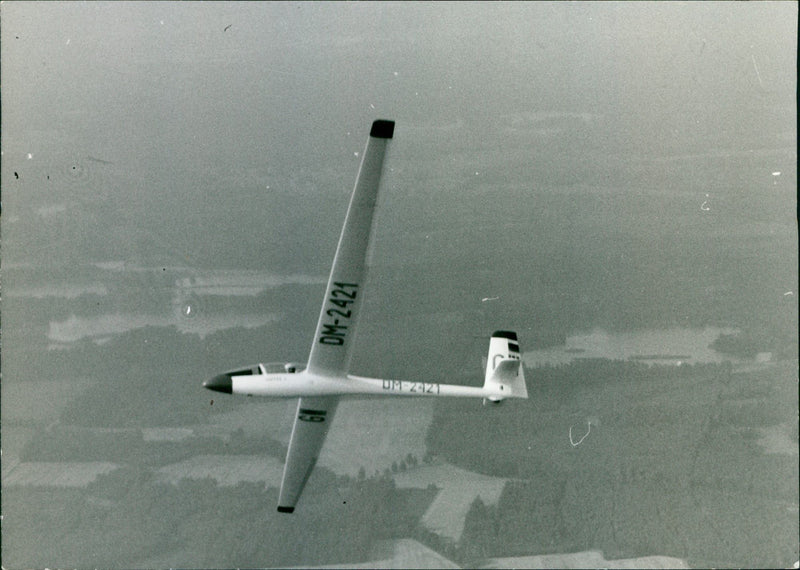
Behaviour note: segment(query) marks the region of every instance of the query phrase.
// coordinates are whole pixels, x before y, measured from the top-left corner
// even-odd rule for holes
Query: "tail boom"
[[[347,376],[348,381],[347,386],[350,395],[373,396],[406,396],[410,397],[431,396],[454,397],[478,397],[494,402],[498,402],[510,398],[528,399],[528,396],[516,333],[509,331],[496,331],[491,337],[487,363],[485,381],[483,387],[473,387],[432,382],[420,382],[401,380],[370,378],[352,375]]]

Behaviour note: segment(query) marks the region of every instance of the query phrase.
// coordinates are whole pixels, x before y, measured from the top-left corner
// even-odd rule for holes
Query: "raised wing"
[[[365,262],[387,143],[393,137],[394,121],[378,120],[373,123],[338,244],[308,362],[308,371],[312,374],[343,377],[346,373],[364,293],[363,289]]]
[[[292,513],[303,489],[316,463],[329,426],[333,418],[338,401],[336,397],[311,398],[305,397],[299,399],[297,411],[286,459],[277,510],[286,513]]]

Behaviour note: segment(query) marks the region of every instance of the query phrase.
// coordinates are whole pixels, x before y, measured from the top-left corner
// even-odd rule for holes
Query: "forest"
[[[790,361],[757,371],[737,372],[729,365],[651,366],[633,362],[581,361],[568,366],[527,370],[531,400],[509,403],[502,413],[478,414],[457,402],[441,402],[428,433],[429,450],[464,468],[510,478],[498,505],[486,506],[478,497],[466,517],[460,561],[469,564],[490,557],[599,549],[610,559],[659,554],[687,559],[691,566],[780,566],[795,556],[792,537],[797,536],[797,446],[795,365]],[[786,452],[765,454],[760,439],[774,425],[785,426]],[[579,444],[573,443],[572,428],[587,438]]]
[[[5,535],[14,548],[3,553],[13,567],[15,552],[37,553],[25,565],[81,565],[87,551],[93,552],[93,565],[113,568],[133,565],[274,566],[364,561],[378,540],[412,537],[467,567],[491,557],[600,549],[609,559],[659,554],[687,559],[691,565],[779,565],[793,555],[787,549],[796,533],[797,475],[796,455],[764,454],[758,442],[763,429],[796,421],[797,390],[791,360],[740,373],[728,363],[657,367],[636,361],[585,359],[569,365],[526,369],[531,399],[485,407],[459,401],[438,401],[428,431],[426,457],[400,457],[381,472],[342,476],[319,467],[296,518],[280,518],[275,511],[276,485],[244,482],[222,487],[210,479],[183,479],[172,485],[157,477],[157,469],[198,455],[233,456],[265,454],[282,460],[285,445],[236,430],[225,439],[197,434],[180,442],[143,440],[141,427],[203,424],[211,419],[207,394],[184,396],[191,384],[156,387],[126,382],[72,400],[55,428],[34,433],[23,450],[22,461],[113,461],[122,467],[77,490],[17,486],[4,489]],[[478,496],[467,514],[462,538],[454,542],[426,529],[420,522],[438,489],[397,489],[392,476],[430,460],[448,462],[468,470],[508,479],[498,505],[486,505]],[[135,419],[114,425],[113,401],[139,407]],[[141,346],[136,338],[154,338],[155,329],[128,333],[126,346]],[[160,363],[142,359],[137,374],[155,373]],[[797,429],[788,432],[791,444],[797,446]],[[50,537],[41,544],[30,542],[43,535]],[[282,541],[263,539],[278,532]]]

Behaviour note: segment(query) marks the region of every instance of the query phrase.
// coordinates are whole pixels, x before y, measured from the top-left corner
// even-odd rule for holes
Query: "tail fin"
[[[487,361],[484,389],[493,393],[486,398],[493,402],[498,402],[506,398],[528,398],[523,368],[520,358],[520,351],[516,333],[511,331],[495,331],[491,337]]]

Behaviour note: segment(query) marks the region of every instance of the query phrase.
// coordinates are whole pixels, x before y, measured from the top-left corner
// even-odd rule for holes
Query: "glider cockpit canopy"
[[[301,372],[307,368],[305,364],[293,362],[283,363],[274,362],[270,363],[261,364],[266,374],[276,374],[297,373]]]

